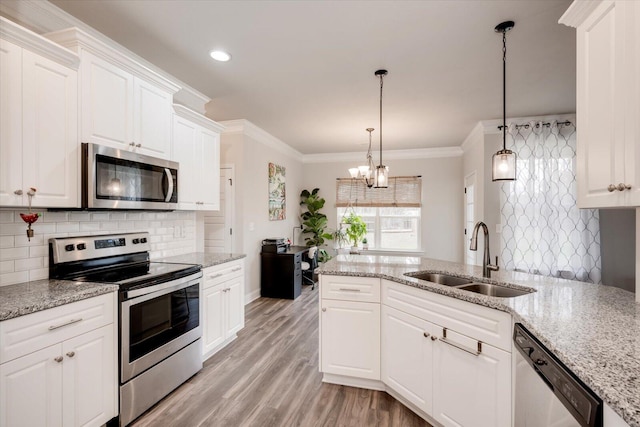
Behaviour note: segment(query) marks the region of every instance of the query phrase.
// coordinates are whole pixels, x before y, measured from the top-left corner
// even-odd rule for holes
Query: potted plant
[[[367,238],[365,238],[367,237],[363,238],[362,242],[363,248],[363,250],[368,250],[369,245],[368,244]]]
[[[342,227],[343,224],[340,224],[340,227],[332,232],[332,238],[334,242],[334,248],[338,254],[347,254],[349,251],[348,247],[346,248],[349,242],[349,240],[344,229]]]
[[[364,239],[367,233],[367,229],[366,224],[362,218],[358,215],[352,212],[347,217],[343,219],[343,223],[348,225],[345,232],[348,238],[352,245],[352,252],[357,252],[359,243]]]
[[[327,216],[319,211],[323,208],[326,200],[318,195],[319,189],[315,188],[310,192],[306,189],[302,191],[300,195],[301,199],[300,205],[305,207],[306,211],[301,214],[302,224],[302,233],[307,235],[305,239],[307,247],[316,246],[320,247],[325,244],[325,240],[331,240],[333,234],[326,232],[327,224]],[[323,262],[327,260],[329,256],[323,249],[318,252]]]

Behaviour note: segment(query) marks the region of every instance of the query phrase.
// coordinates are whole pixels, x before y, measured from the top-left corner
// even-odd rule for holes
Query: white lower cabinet
[[[206,359],[214,354],[236,338],[237,334],[244,326],[244,260],[238,260],[203,269],[202,309],[203,337],[203,355]]]
[[[30,426],[101,426],[117,415],[117,344],[115,340],[115,295],[108,294],[13,319],[0,323],[0,341],[3,345],[0,356],[3,362],[0,366],[0,427]]]
[[[388,390],[429,422],[458,427],[511,427],[511,316],[507,313],[389,281],[372,278],[331,276],[321,275],[320,364],[325,381],[348,385]],[[358,301],[364,289],[367,294],[367,302]],[[364,287],[366,281],[371,281],[370,286]]]
[[[350,301],[330,300],[323,300],[321,310],[321,340],[322,344],[321,367],[322,372],[330,374],[342,375],[374,380],[380,380],[380,305],[376,303],[370,303]]]

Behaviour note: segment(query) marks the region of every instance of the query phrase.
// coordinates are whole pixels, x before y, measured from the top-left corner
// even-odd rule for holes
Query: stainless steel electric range
[[[197,265],[151,262],[149,257],[150,239],[148,232],[106,235],[49,239],[49,278],[119,284],[119,355],[120,409],[119,423],[122,427],[128,424],[202,368],[201,346],[200,297],[199,285],[202,278],[201,266]]]

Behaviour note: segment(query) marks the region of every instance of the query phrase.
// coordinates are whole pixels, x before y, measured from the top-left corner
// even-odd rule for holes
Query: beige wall
[[[462,210],[463,202],[463,188],[462,157],[448,157],[443,158],[400,160],[384,160],[390,169],[390,176],[399,175],[422,175],[422,210],[421,235],[422,251],[426,257],[461,262],[463,254],[460,236],[463,224]],[[330,229],[335,229],[337,224],[335,201],[336,178],[348,178],[348,168],[353,166],[354,162],[332,162],[304,164],[303,182],[306,189],[320,188],[320,194],[326,201],[324,212],[328,217]]]
[[[243,133],[223,133],[221,139],[221,162],[235,165],[236,183],[235,188],[235,198],[234,251],[246,254],[246,264],[247,272],[245,288],[246,301],[250,301],[260,296],[260,253],[262,239],[276,237],[291,238],[294,225],[299,225],[299,194],[302,188],[303,178],[303,166],[301,161],[276,149],[260,140]],[[268,166],[270,162],[286,167],[286,220],[270,221],[268,214]]]

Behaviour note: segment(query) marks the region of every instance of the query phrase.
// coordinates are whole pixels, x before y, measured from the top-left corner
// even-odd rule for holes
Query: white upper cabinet
[[[220,210],[220,134],[225,127],[181,105],[174,105],[173,129],[172,133],[173,137],[172,145],[173,149],[172,160],[179,162],[178,191],[179,208],[185,210]]]
[[[577,166],[578,204],[581,208],[640,206],[640,24],[640,4],[634,1],[616,0],[606,0],[598,2],[575,1],[559,21],[577,29]]]
[[[79,207],[78,181],[79,149],[78,132],[77,77],[78,57],[66,49],[5,19],[0,19],[0,206],[24,206],[28,204],[27,192],[33,187],[37,190],[32,202],[34,206],[47,207]]]
[[[81,142],[90,142],[167,159],[171,157],[171,123],[173,94],[178,91],[180,87],[99,40],[76,28],[72,28],[47,34],[48,38],[78,53],[82,63],[80,71],[81,89],[80,97],[81,111]]]

